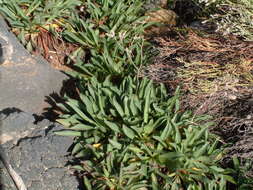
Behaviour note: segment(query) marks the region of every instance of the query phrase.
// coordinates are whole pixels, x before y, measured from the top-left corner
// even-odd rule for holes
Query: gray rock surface
[[[0,113],[0,129],[3,133],[7,134],[14,130],[13,137],[6,141],[2,142],[0,151],[2,159],[1,158],[0,169],[1,181],[0,185],[2,190],[16,190],[16,186],[23,190],[77,190],[79,185],[78,182],[71,172],[66,166],[68,160],[67,151],[73,141],[71,138],[59,136],[54,134],[54,131],[62,129],[61,125],[52,123],[47,120],[44,120],[34,125],[35,120],[32,114],[16,111],[15,109],[13,113],[6,113],[11,110],[5,110]]]
[[[0,43],[2,47],[0,51],[0,62],[3,62],[0,65],[0,110],[10,107],[15,107],[27,112],[34,113],[42,113],[44,108],[49,105],[45,102],[45,96],[48,96],[53,93],[57,93],[61,90],[63,80],[67,79],[66,75],[54,69],[43,59],[37,56],[33,56],[20,44],[15,35],[8,31],[8,27],[2,17],[0,15]]]
[[[71,138],[54,135],[54,131],[62,129],[60,125],[52,123],[45,119],[37,124],[33,114],[38,115],[43,112],[43,109],[49,106],[45,101],[46,97],[61,91],[63,81],[67,79],[67,76],[61,72],[52,68],[42,57],[33,56],[20,44],[15,35],[8,31],[8,27],[0,14],[0,190],[77,190],[79,185],[77,179],[66,166],[68,159],[66,155],[68,149],[73,141]]]
[[[12,179],[8,173],[5,167],[4,168],[4,164],[0,161],[0,189],[3,190],[18,190],[15,185]]]
[[[39,126],[34,125],[35,120],[33,116],[33,115],[26,113],[14,108],[8,108],[10,109],[5,109],[0,112],[0,144],[3,144],[11,140],[16,141],[21,138],[26,136],[34,129]]]

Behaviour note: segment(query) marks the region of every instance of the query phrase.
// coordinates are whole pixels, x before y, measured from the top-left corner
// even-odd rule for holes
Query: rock
[[[177,15],[174,11],[170,10],[167,9],[168,4],[167,0],[148,0],[144,5],[144,9],[145,7],[146,11],[145,15],[149,17],[146,20],[146,22],[155,22],[172,26],[174,26],[176,25],[178,16]]]
[[[13,181],[8,172],[4,166],[4,165],[0,160],[0,174],[1,178],[0,183],[0,189],[3,190],[17,190],[16,186]]]
[[[147,0],[146,2],[145,0],[144,7],[143,5],[144,9],[149,10],[157,8],[167,8],[168,1],[166,0]]]
[[[67,76],[61,72],[52,68],[43,58],[36,56],[31,55],[24,47],[20,44],[15,35],[8,31],[8,27],[2,17],[0,15],[0,45],[1,43],[0,52],[0,72],[0,110],[10,107],[15,107],[30,113],[42,113],[44,108],[49,105],[45,102],[45,96],[48,96],[53,93],[59,93],[62,87],[62,82],[67,79]]]
[[[34,124],[35,120],[31,114],[22,112],[15,112],[7,114],[2,112],[1,111],[0,130],[6,133],[16,128],[14,138],[1,144],[1,154],[2,160],[0,172],[2,176],[1,185],[1,189],[6,190],[15,190],[15,183],[21,190],[57,190],[55,189],[64,190],[75,190],[79,189],[79,184],[75,176],[72,175],[69,169],[65,166],[68,160],[66,153],[73,141],[71,138],[59,136],[54,134],[54,131],[60,130],[63,128],[58,124],[52,123],[47,120]],[[18,132],[23,133],[23,135],[19,135]]]
[[[29,134],[29,132],[37,127],[38,126],[34,125],[35,120],[33,116],[33,115],[23,112],[20,110],[14,108],[10,108],[8,109],[2,110],[0,113],[0,132],[1,130],[0,137],[0,144],[3,144],[11,140],[16,141],[21,138],[24,137]]]
[[[157,36],[166,34],[167,32],[171,30],[171,27],[175,26],[177,23],[178,16],[177,15],[174,11],[165,9],[157,9],[159,10],[151,11],[147,11],[145,15],[149,17],[144,21],[147,22],[155,22],[161,24],[160,26],[154,25],[151,26],[146,29],[145,32],[146,36],[152,36],[157,35]]]
[[[146,22],[155,22],[168,25],[170,26],[174,26],[176,25],[178,16],[177,15],[174,11],[165,9],[157,9],[159,10],[151,11],[147,11],[145,15],[149,17],[146,20]]]

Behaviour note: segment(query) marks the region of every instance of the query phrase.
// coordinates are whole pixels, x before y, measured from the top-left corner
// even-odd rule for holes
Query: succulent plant
[[[60,27],[64,25],[64,19],[68,18],[73,10],[82,2],[78,0],[33,0],[0,0],[0,12],[5,18],[8,22],[12,28],[12,31],[16,34],[23,45],[30,51],[37,46],[36,43],[36,38],[42,30],[51,31],[56,30]]]
[[[143,53],[144,39],[143,32],[145,28],[152,24],[143,22],[146,17],[140,15],[142,1],[126,0],[113,1],[113,0],[96,1],[96,3],[89,0],[83,4],[86,7],[84,15],[77,13],[72,15],[66,26],[66,30],[63,32],[63,36],[68,42],[78,44],[83,49],[80,51],[90,52],[92,57],[87,63],[77,57],[77,62],[75,65],[79,73],[75,72],[70,75],[78,76],[82,78],[87,78],[87,76],[107,76],[108,74],[123,77],[131,73],[135,73],[138,67],[139,66],[144,63],[145,57]]]
[[[80,85],[80,101],[67,98],[66,105],[59,105],[67,112],[57,121],[69,128],[58,133],[58,134],[76,137],[72,154],[80,159],[80,164],[76,166],[81,172],[87,189],[154,189],[225,189],[227,181],[233,182],[233,179],[227,175],[228,171],[219,167],[217,163],[222,156],[222,152],[217,146],[219,140],[207,131],[210,123],[206,122],[207,116],[194,116],[191,112],[181,110],[179,103],[179,90],[174,96],[170,98],[164,85],[156,85],[151,81],[145,78],[141,81],[136,78],[127,77],[116,85],[112,83],[109,76],[104,82],[98,82],[95,77],[87,83]]]

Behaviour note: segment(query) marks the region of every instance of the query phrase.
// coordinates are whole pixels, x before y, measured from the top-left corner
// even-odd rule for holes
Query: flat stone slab
[[[0,86],[0,110],[11,107],[14,107],[22,110],[26,112],[35,113],[42,113],[44,108],[49,105],[45,102],[45,97],[50,95],[54,93],[59,93],[62,87],[63,80],[67,79],[67,76],[61,72],[51,67],[47,61],[40,57],[31,55],[19,42],[15,35],[8,31],[8,27],[2,17],[0,16]]]
[[[39,115],[44,112],[44,108],[51,107],[45,101],[47,97],[53,94],[58,94],[62,88],[63,81],[69,79],[65,74],[51,67],[50,64],[41,57],[31,55],[19,42],[15,35],[8,31],[8,27],[4,20],[0,14],[0,190],[79,190],[79,183],[66,165],[68,161],[67,151],[73,142],[72,138],[55,135],[54,132],[63,128],[61,125],[50,122],[45,119],[38,123],[37,122],[34,115]]]
[[[33,115],[28,113],[13,110],[13,112],[6,114],[6,111],[0,113],[0,129],[3,134],[10,134],[11,131],[15,129],[10,135],[12,138],[7,139],[1,144],[0,149],[1,160],[0,161],[0,178],[1,176],[0,184],[1,190],[16,190],[18,186],[18,190],[79,190],[79,183],[66,165],[68,161],[67,152],[73,141],[72,138],[55,135],[54,132],[64,128],[58,124],[52,123],[47,120],[44,120],[36,124]]]

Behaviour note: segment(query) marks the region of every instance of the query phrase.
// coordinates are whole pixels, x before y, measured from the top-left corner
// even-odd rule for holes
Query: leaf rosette
[[[117,85],[111,82],[110,76],[103,82],[99,82],[94,77],[87,83],[80,86],[80,101],[67,98],[66,105],[61,105],[66,112],[58,121],[69,129],[57,133],[76,137],[75,143],[72,153],[81,160],[80,164],[77,166],[85,176],[84,179],[87,189],[136,189],[140,188],[157,189],[164,187],[164,189],[178,189],[186,187],[189,189],[224,189],[227,181],[233,182],[233,179],[227,175],[228,171],[219,167],[217,163],[222,155],[221,150],[217,148],[218,140],[215,136],[211,135],[208,130],[209,123],[207,122],[208,116],[194,116],[191,112],[180,110],[178,89],[173,97],[169,97],[165,86],[161,84],[155,84],[150,80],[144,78],[141,82],[136,78],[127,77]]]

